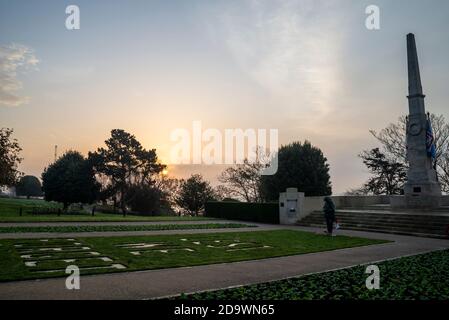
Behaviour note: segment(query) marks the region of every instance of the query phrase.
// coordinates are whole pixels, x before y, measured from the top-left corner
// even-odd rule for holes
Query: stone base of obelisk
[[[441,201],[442,197],[440,184],[437,182],[428,182],[426,183],[407,183],[404,187],[404,196],[397,197],[391,197],[390,201],[390,205],[392,209],[434,209],[441,207]]]

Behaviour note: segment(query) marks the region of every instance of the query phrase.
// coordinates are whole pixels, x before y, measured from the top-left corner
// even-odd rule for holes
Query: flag
[[[406,120],[406,128],[405,141],[405,145],[406,161],[409,161],[409,147],[408,149],[409,141],[409,119],[407,115]]]
[[[427,121],[426,138],[426,148],[428,157],[435,159],[436,157],[435,141],[431,124],[430,119],[429,117]]]

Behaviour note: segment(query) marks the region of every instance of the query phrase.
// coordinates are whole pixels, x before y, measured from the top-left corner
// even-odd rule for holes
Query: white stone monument
[[[409,93],[408,97],[409,107],[409,112],[407,128],[407,158],[409,165],[409,169],[407,175],[407,181],[404,187],[404,197],[391,197],[391,205],[394,208],[412,208],[432,209],[440,206],[441,196],[442,196],[441,189],[434,166],[434,160],[428,153],[429,144],[428,115],[426,114],[423,91],[421,81],[415,38],[413,34],[407,34],[407,47],[408,69]]]
[[[294,225],[299,219],[299,214],[303,211],[304,203],[304,193],[298,192],[298,188],[288,188],[285,193],[280,193],[279,200],[279,216],[280,224],[287,225]]]

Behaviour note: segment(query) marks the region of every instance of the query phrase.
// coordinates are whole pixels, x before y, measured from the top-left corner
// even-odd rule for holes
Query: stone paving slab
[[[316,253],[249,261],[157,270],[87,276],[81,277],[81,290],[66,290],[65,285],[65,278],[1,283],[0,288],[0,299],[148,299],[198,291],[209,290],[272,281],[311,273],[322,272],[362,264],[449,248],[449,241],[443,240],[355,231],[341,231],[340,234],[370,238],[390,240],[395,241],[391,243]],[[321,229],[304,227],[291,227],[287,229],[321,232]]]

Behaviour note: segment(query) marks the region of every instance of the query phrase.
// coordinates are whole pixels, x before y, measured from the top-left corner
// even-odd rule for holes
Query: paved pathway
[[[184,234],[214,233],[240,232],[253,231],[260,231],[278,229],[273,227],[247,227],[242,228],[227,228],[205,229],[190,229],[168,230],[140,231],[125,231],[91,232],[83,232],[61,233],[50,232],[46,233],[42,232],[38,233],[0,233],[0,239],[23,239],[46,238],[46,239],[53,238],[76,238],[99,237],[111,237],[140,236],[161,235]]]
[[[0,299],[147,299],[197,291],[208,290],[275,280],[311,273],[321,272],[354,265],[379,261],[393,258],[449,248],[449,241],[434,239],[354,231],[340,231],[341,234],[371,238],[393,240],[394,243],[338,250],[318,253],[240,262],[190,267],[123,273],[89,276],[84,276],[81,280],[81,290],[65,290],[65,278],[3,283],[0,284]],[[292,227],[297,230],[314,231],[321,231],[321,229],[302,227]]]

